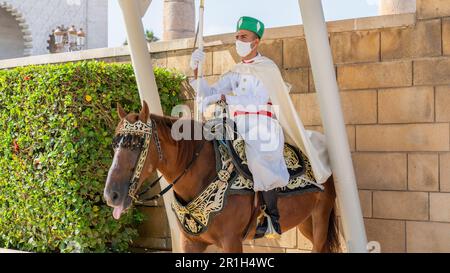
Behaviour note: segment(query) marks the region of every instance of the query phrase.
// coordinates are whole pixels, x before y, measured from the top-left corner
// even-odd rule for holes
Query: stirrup
[[[264,236],[265,238],[272,239],[279,239],[281,238],[281,234],[279,234],[276,230],[273,225],[272,220],[270,216],[266,216],[267,218],[268,224],[266,232]]]
[[[271,239],[279,239],[281,238],[281,234],[277,232],[274,226],[273,225],[271,217],[267,214],[265,210],[263,210],[263,217],[266,218],[267,222],[267,228],[264,235],[264,238]]]

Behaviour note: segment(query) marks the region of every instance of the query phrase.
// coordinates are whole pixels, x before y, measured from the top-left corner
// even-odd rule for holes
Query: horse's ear
[[[125,111],[120,104],[121,103],[117,103],[117,108],[118,114],[120,118],[120,119],[124,119],[127,115]]]
[[[147,103],[144,99],[143,104],[141,111],[139,115],[139,118],[141,121],[146,123],[148,121],[149,115],[149,108]]]

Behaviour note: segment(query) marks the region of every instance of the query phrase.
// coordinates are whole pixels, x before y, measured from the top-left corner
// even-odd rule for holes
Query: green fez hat
[[[264,33],[265,28],[264,24],[260,21],[254,18],[246,16],[242,16],[239,20],[237,24],[237,31],[242,30],[246,30],[254,32],[257,36],[261,39]]]

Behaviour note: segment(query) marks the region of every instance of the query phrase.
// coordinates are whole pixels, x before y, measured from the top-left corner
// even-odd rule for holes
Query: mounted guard
[[[294,108],[289,96],[289,87],[283,80],[277,65],[257,51],[264,32],[264,24],[255,18],[243,17],[238,22],[236,37],[236,50],[243,60],[211,87],[202,79],[190,83],[194,86],[198,83],[197,94],[202,97],[201,110],[218,101],[221,107],[228,105],[237,133],[242,137],[237,139],[209,139],[206,135],[201,139],[173,137],[181,128],[192,134],[198,127],[208,134],[208,125],[194,120],[160,116],[152,114],[145,100],[140,113],[126,113],[119,104],[117,110],[120,120],[113,139],[114,155],[105,186],[104,197],[108,205],[113,207],[113,215],[116,220],[134,205],[143,206],[154,206],[154,202],[173,189],[174,198],[172,207],[181,230],[181,245],[184,252],[204,252],[209,245],[215,245],[227,252],[243,252],[243,241],[264,237],[276,238],[283,232],[296,228],[313,243],[313,252],[340,252],[339,232],[335,210],[336,196],[333,179],[328,163],[323,134],[305,130]],[[169,185],[155,195],[147,197],[147,193],[156,186],[163,176]],[[191,65],[195,71],[205,55],[200,49],[193,53]],[[152,182],[146,183],[156,169],[162,175]]]
[[[199,108],[203,111],[210,105],[220,101],[226,102],[229,106],[231,116],[236,126],[238,133],[244,140],[248,168],[253,176],[253,186],[254,190],[261,193],[265,209],[265,218],[259,222],[256,232],[260,237],[277,238],[281,233],[278,208],[278,194],[276,190],[288,186],[290,176],[284,158],[284,146],[285,142],[300,149],[307,156],[310,163],[314,177],[313,181],[307,181],[313,184],[324,184],[331,175],[331,169],[329,165],[324,136],[319,133],[305,129],[296,111],[289,95],[290,86],[284,82],[280,70],[273,61],[259,53],[258,48],[264,33],[265,27],[262,22],[255,18],[244,16],[237,21],[236,44],[236,50],[242,61],[234,66],[231,70],[223,75],[218,82],[211,86],[202,78],[197,78],[199,65],[205,60],[205,54],[200,48],[193,52],[190,65],[195,75],[195,79],[191,83],[201,100]]]

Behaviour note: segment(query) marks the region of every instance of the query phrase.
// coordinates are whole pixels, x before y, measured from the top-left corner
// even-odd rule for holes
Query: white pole
[[[204,30],[204,0],[200,1],[199,15],[199,19],[198,38],[198,46],[199,50],[203,51],[204,49],[203,28]],[[201,103],[200,97],[198,96],[198,92],[196,92],[196,94],[194,106],[194,113],[195,117],[194,117],[196,121],[202,121],[202,114],[199,110],[199,103]],[[201,61],[198,66],[197,91],[198,90],[200,90],[201,83],[200,82],[203,76],[203,64]]]
[[[118,0],[123,13],[127,35],[127,39],[133,66],[138,87],[141,100],[145,100],[149,106],[151,113],[162,114],[162,108],[160,102],[151,59],[149,52],[141,17],[140,0]]]
[[[151,58],[145,37],[144,29],[141,18],[142,13],[140,0],[118,0],[121,7],[125,23],[129,48],[141,100],[145,100],[149,106],[151,112],[157,114],[163,115],[162,108],[153,70]],[[181,252],[180,235],[180,231],[174,214],[171,208],[173,197],[171,193],[164,195],[164,203],[171,231],[172,245],[173,252]],[[168,185],[163,178],[160,183],[162,189]]]
[[[299,0],[300,7],[309,54],[323,122],[331,164],[333,172],[337,195],[341,212],[343,228],[349,252],[367,253],[367,241],[356,182],[341,105],[336,77],[328,36],[327,28],[325,20],[321,0]]]

